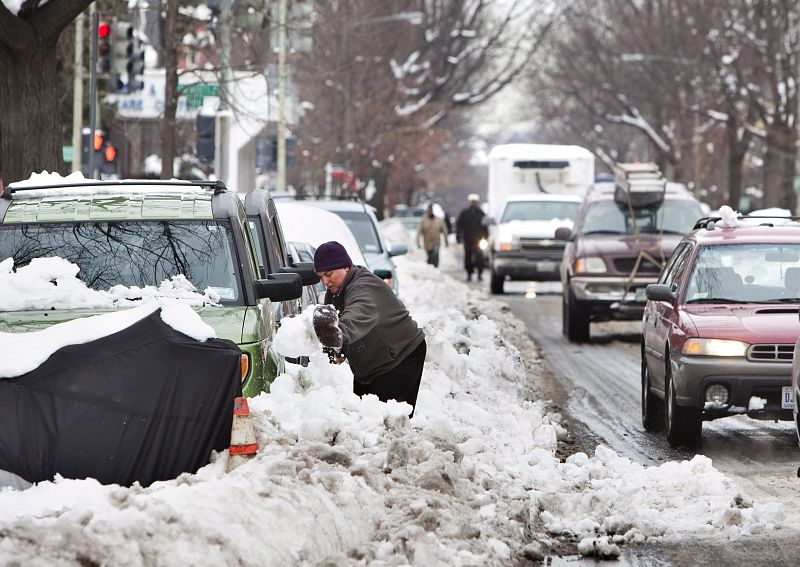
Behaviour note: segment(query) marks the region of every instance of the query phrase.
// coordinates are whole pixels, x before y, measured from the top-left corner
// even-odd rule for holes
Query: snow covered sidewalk
[[[270,394],[249,400],[261,450],[256,458],[226,475],[224,455],[195,474],[145,487],[100,486],[96,481],[59,479],[23,490],[0,490],[0,558],[37,565],[101,563],[127,565],[245,564],[250,565],[315,564],[323,560],[352,565],[506,565],[521,557],[536,558],[556,544],[557,539],[579,542],[582,553],[618,553],[615,545],[660,536],[701,535],[733,538],[779,527],[784,514],[776,504],[751,502],[704,457],[646,468],[600,446],[592,457],[578,452],[562,462],[555,456],[558,439],[566,434],[557,414],[548,413],[546,401],[525,401],[526,381],[538,379],[525,371],[515,344],[525,329],[495,301],[419,261],[418,253],[399,259],[401,297],[427,335],[428,356],[415,418],[408,421],[406,404],[383,404],[370,395],[361,400],[352,394],[352,377],[346,365],[334,366],[318,351],[307,368],[295,367],[277,379]],[[314,346],[300,321],[281,330],[295,343]]]

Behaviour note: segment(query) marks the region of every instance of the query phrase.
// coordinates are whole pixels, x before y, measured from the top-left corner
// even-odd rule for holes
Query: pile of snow
[[[729,227],[731,228],[739,226],[739,213],[735,211],[728,205],[723,205],[719,210],[719,214],[721,219],[720,224],[724,227]]]
[[[102,486],[91,480],[56,479],[24,490],[0,490],[0,549],[6,562],[24,562],[35,556],[40,563],[152,563],[175,565],[208,563],[276,565],[330,563],[444,565],[508,564],[541,557],[560,537],[578,543],[582,553],[614,557],[620,545],[656,536],[713,535],[730,538],[779,528],[784,514],[776,504],[753,504],[704,457],[644,468],[602,446],[591,456],[578,452],[562,462],[554,452],[566,432],[546,402],[525,400],[532,379],[513,343],[531,346],[523,326],[498,302],[419,261],[419,252],[397,259],[403,301],[426,334],[428,352],[415,418],[408,420],[409,405],[353,395],[348,365],[331,365],[308,334],[308,315],[291,325],[284,321],[275,342],[308,343],[295,347],[311,352],[309,367],[292,366],[275,380],[271,392],[249,400],[260,449],[257,457],[226,475],[225,452],[197,473],[147,487]]]

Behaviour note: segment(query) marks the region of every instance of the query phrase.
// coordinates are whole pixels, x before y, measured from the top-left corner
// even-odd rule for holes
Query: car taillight
[[[249,368],[249,356],[243,353],[240,358],[241,380],[243,383],[248,374]]]

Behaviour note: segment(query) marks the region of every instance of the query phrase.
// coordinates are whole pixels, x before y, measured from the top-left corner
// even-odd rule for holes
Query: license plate
[[[537,271],[554,271],[556,267],[556,263],[552,261],[540,261],[536,263]]]
[[[645,302],[646,300],[646,288],[637,288],[635,291],[635,300],[638,302]]]
[[[791,386],[783,386],[782,389],[781,405],[782,409],[795,409],[795,402],[793,392]]]

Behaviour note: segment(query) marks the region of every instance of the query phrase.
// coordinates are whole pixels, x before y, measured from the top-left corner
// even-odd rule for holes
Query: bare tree
[[[10,182],[26,178],[34,171],[61,171],[63,167],[62,158],[62,137],[57,88],[57,43],[64,28],[90,4],[92,0],[62,0],[47,2],[40,0],[25,0],[17,14],[12,13],[0,1],[0,180]]]

